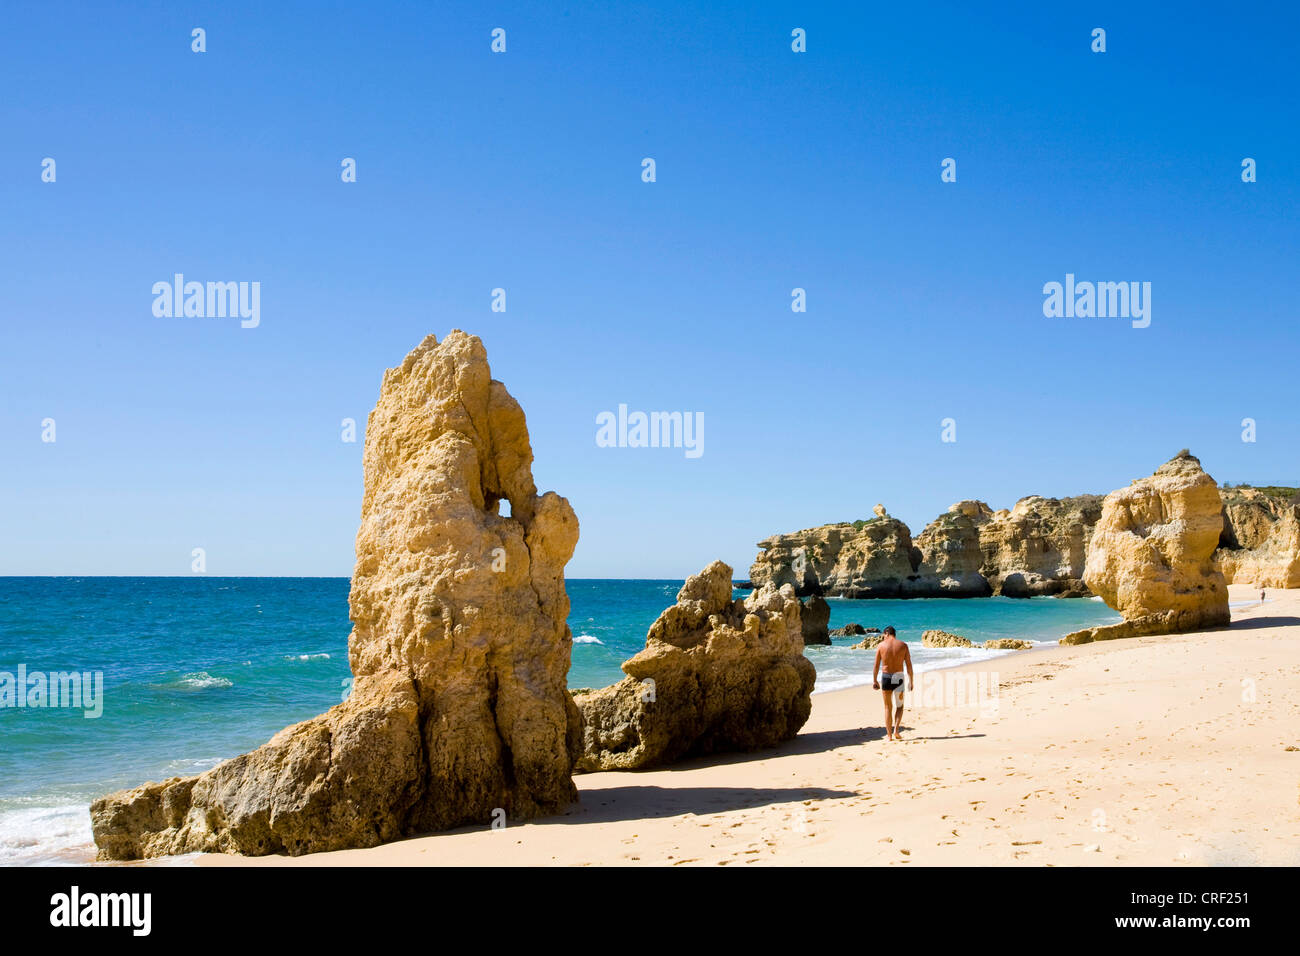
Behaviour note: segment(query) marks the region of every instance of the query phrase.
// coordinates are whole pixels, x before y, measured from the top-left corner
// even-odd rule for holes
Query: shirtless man
[[[909,648],[905,643],[897,639],[894,627],[888,626],[884,629],[882,642],[877,647],[873,672],[873,689],[882,690],[886,716],[887,740],[901,740],[901,722],[904,708],[903,671],[905,667],[907,676],[907,690],[913,690],[913,668]]]

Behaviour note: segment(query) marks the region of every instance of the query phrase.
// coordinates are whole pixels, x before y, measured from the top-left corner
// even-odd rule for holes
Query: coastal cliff
[[[172,779],[109,795],[91,804],[92,831],[102,859],[119,860],[198,851],[247,854],[302,853],[369,846],[421,832],[559,812],[577,797],[570,768],[579,744],[579,717],[565,686],[572,644],[563,572],[578,540],[578,522],[568,501],[552,492],[538,496],[531,470],[533,457],[523,410],[491,373],[480,339],[454,330],[440,344],[430,335],[383,379],[380,398],[367,423],[363,461],[364,489],[350,597],[349,660],[354,679],[350,697],[324,714],[284,729],[265,745],[195,777]],[[502,500],[510,502],[509,516],[498,513]]]
[[[999,511],[981,528],[982,573],[988,580],[993,593],[1013,597],[1049,595],[1080,597],[1090,594],[1083,580],[1088,544],[1102,512],[1102,496],[1083,495],[1059,499],[1030,496],[1022,499],[1009,511]]]
[[[1300,495],[1293,487],[1271,491],[1245,487],[1220,490],[1223,506],[1224,528],[1215,557],[1228,583],[1252,584],[1261,588],[1300,588]]]
[[[1041,595],[1088,596],[1082,578],[1088,542],[1101,513],[1101,496],[1089,495],[1060,499],[1031,496],[1020,500],[1013,509],[994,512],[985,502],[970,500],[958,502],[924,528],[914,541],[908,525],[880,510],[871,520],[827,525],[764,539],[749,575],[754,586],[791,584],[799,595],[817,594],[850,598],[1029,596]]]
[[[750,569],[750,580],[754,587],[791,585],[798,596],[817,595],[863,598],[899,596],[919,563],[919,552],[915,551],[908,525],[885,514],[860,522],[834,524],[792,533],[772,536],[758,544],[764,549]]]

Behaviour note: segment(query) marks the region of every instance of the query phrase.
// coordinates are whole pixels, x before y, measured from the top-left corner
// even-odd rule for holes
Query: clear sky
[[[1189,446],[1218,480],[1300,483],[1296,331],[1300,130],[1294,72],[1300,17],[1294,4],[1006,4],[208,3],[7,3],[0,39],[0,450],[0,574],[189,574],[192,548],[205,548],[208,574],[350,575],[361,490],[361,444],[340,441],[344,417],[364,425],[382,378],[426,334],[461,328],[483,337],[493,368],[528,413],[538,485],[569,497],[583,526],[572,577],[682,577],[720,556],[744,576],[762,536],[865,515],[880,501],[914,530],[962,497],[1009,508],[1019,496],[1112,491]],[[180,272],[193,281],[260,281],[260,326],[245,330],[236,318],[156,318],[152,286]],[[1151,282],[1151,326],[1114,318],[1044,318],[1043,286],[1073,273],[1081,280]],[[704,452],[596,446],[596,415],[619,407],[704,413]],[[205,28],[207,52],[191,52],[191,28]],[[357,182],[340,181],[343,158],[357,160]],[[956,159],[957,182],[941,182],[941,160]],[[1258,182],[1242,183],[1243,158],[1256,159]],[[807,312],[791,312],[793,288],[806,289]],[[941,420],[955,418],[957,441],[941,442]],[[505,288],[507,312],[492,312],[492,289]],[[43,158],[56,160],[56,182],[41,182]],[[1106,29],[1106,53],[1091,52],[1095,27]],[[806,53],[791,51],[793,29],[806,30]],[[496,27],[506,30],[506,53],[489,49]],[[656,182],[641,181],[644,157],[656,160]],[[1246,417],[1256,419],[1257,442],[1241,441]]]

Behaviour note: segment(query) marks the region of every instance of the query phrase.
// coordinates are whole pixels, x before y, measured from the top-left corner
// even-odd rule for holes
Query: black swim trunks
[[[885,691],[896,691],[902,693],[904,673],[892,673],[882,672],[880,676],[881,689]]]

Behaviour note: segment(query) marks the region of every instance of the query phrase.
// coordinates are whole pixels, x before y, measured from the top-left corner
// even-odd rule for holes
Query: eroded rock
[[[832,630],[828,633],[833,637],[859,636],[867,634],[867,629],[854,621],[844,626]]]
[[[582,717],[582,752],[575,769],[586,771],[642,768],[665,764],[688,756],[771,747],[794,736],[810,715],[815,669],[803,653],[799,602],[792,587],[765,584],[741,600],[732,601],[731,568],[717,560],[685,582],[674,605],[666,609],[649,629],[645,648],[621,665],[628,677],[612,686],[574,695]]]
[[[91,806],[92,829],[102,859],[125,859],[197,851],[251,854],[300,853],[369,846],[412,834],[489,821],[499,807],[510,820],[560,811],[577,796],[569,772],[579,744],[578,714],[565,687],[571,647],[563,572],[578,539],[578,523],[567,501],[553,493],[538,496],[531,472],[532,454],[523,411],[500,382],[493,381],[480,339],[455,330],[440,345],[431,335],[384,377],[378,404],[367,422],[364,455],[364,490],[350,598],[349,660],[356,681],[349,699],[317,717],[285,729],[259,748],[194,777],[155,783],[103,797]],[[502,500],[510,502],[510,516],[498,513]]]
[[[1154,474],[1108,495],[1089,547],[1084,576],[1085,584],[1125,618],[1122,623],[1073,632],[1060,641],[1066,645],[1100,640],[1224,627],[1229,623],[1228,595],[1224,576],[1215,564],[1214,553],[1223,529],[1222,505],[1215,481],[1201,469],[1200,461],[1185,451],[1156,470]]]
[[[801,630],[804,646],[832,644],[828,628],[831,611],[830,605],[821,597],[815,595],[802,602],[801,615]]]
[[[992,594],[992,587],[981,571],[984,564],[984,556],[981,546],[981,528],[990,521],[992,512],[988,505],[977,501],[962,501],[951,506],[947,512],[930,523],[914,540],[921,559],[903,587],[904,595],[923,597],[984,597]]]
[[[932,648],[959,647],[973,647],[972,641],[962,636],[936,629],[924,631],[922,637],[922,646]]]
[[[817,594],[852,598],[899,597],[958,597],[1055,595],[1065,597],[1089,596],[1082,577],[1088,542],[1101,512],[1101,497],[1088,495],[1061,499],[1032,496],[1023,499],[1011,510],[994,511],[985,503],[973,500],[958,501],[913,539],[907,524],[886,514],[883,508],[871,519],[827,525],[765,538],[749,574],[753,583],[791,584],[799,595]]]
[[[757,586],[791,584],[798,595],[820,594],[859,598],[901,596],[921,556],[913,547],[908,525],[894,518],[878,516],[864,521],[823,526],[789,534],[775,535],[759,543],[761,551],[750,570],[750,580]]]
[[[1228,584],[1249,584],[1262,588],[1300,588],[1300,499],[1292,495],[1266,493],[1252,488],[1222,489],[1224,528],[1215,556]]]
[[[1035,496],[1020,499],[1010,511],[998,511],[980,525],[981,571],[995,594],[1010,597],[1027,597],[1043,595],[1087,596],[1089,592],[1082,582],[1088,544],[1101,513],[1101,496],[1089,495],[1060,499]]]

